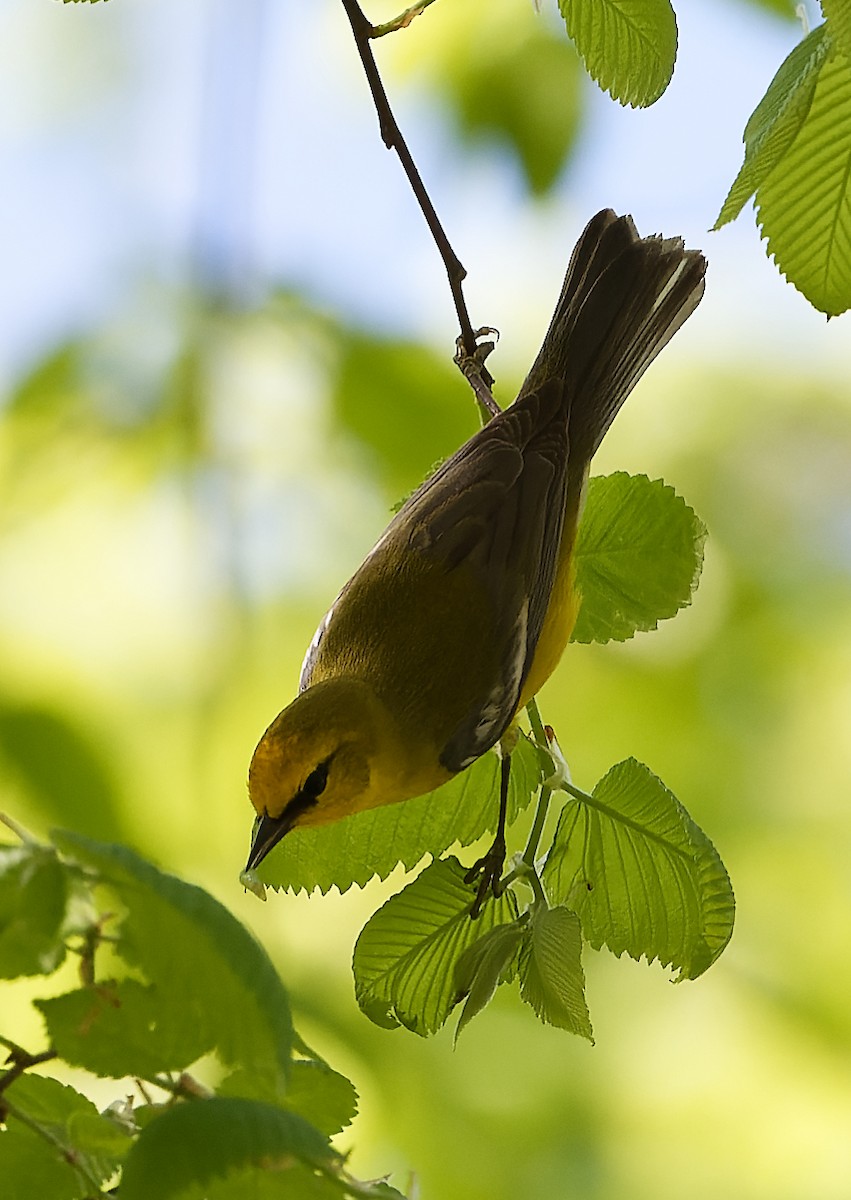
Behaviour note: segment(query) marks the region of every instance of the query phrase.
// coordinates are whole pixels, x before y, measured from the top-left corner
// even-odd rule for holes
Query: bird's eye
[[[319,764],[307,777],[301,789],[301,793],[307,797],[314,800],[318,798],[324,790],[327,782],[329,766],[329,759],[324,762]]]

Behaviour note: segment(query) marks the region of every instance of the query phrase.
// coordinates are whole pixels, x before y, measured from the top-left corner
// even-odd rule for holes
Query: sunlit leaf
[[[521,997],[533,1008],[541,1021],[564,1029],[593,1041],[593,1034],[584,993],[585,980],[581,962],[582,938],[579,918],[575,913],[562,906],[550,909],[540,906],[534,912],[531,923],[530,936],[523,944],[519,969]]]
[[[466,998],[456,1029],[456,1040],[467,1025],[491,1000],[498,985],[511,979],[516,974],[521,946],[530,933],[529,921],[523,917],[509,924],[498,925],[467,948],[455,963],[455,1002]]]
[[[847,59],[851,59],[851,7],[846,0],[820,0],[822,10],[830,32],[831,37],[838,49]]]
[[[469,845],[495,826],[498,815],[500,761],[494,753],[486,753],[465,771],[432,793],[415,799],[359,813],[317,829],[297,829],[287,835],[255,872],[265,884],[297,890],[318,888],[324,892],[335,885],[343,892],[353,884],[363,885],[376,876],[383,879],[400,863],[410,870],[427,854],[438,856],[454,843]],[[528,805],[543,776],[538,751],[523,737],[512,755],[509,798],[509,822]]]
[[[851,61],[836,51],[821,66],[808,113],[789,149],[756,193],[757,223],[780,270],[814,307],[828,315],[838,315],[851,307]]]
[[[267,955],[246,929],[221,905],[203,890],[157,870],[124,847],[102,845],[66,832],[54,834],[54,841],[64,853],[96,871],[101,880],[112,887],[127,910],[120,932],[119,952],[130,963],[141,970],[171,1008],[168,1027],[171,1036],[197,1049],[203,1042],[228,1065],[250,1067],[283,1087],[290,1059],[292,1031],[287,995]],[[97,1047],[91,1051],[97,1061]]]
[[[717,229],[736,217],[747,202],[763,184],[791,146],[807,117],[813,98],[820,71],[831,49],[826,24],[815,29],[792,50],[775,75],[766,93],[749,119],[744,131],[745,159],[713,227]]]
[[[512,923],[516,916],[516,906],[510,893],[487,900],[477,921],[469,917],[476,888],[464,882],[466,869],[454,858],[436,861],[374,914],[358,937],[353,963],[357,1001],[370,1018],[376,1010],[386,1016],[386,1023],[400,1024],[423,1036],[433,1033],[444,1023],[456,1000],[455,963],[467,948],[496,925]]]
[[[613,767],[584,800],[571,795],[566,801],[542,877],[553,898],[578,912],[584,935],[595,948],[605,945],[617,956],[625,952],[637,960],[642,956],[677,968],[680,978],[696,978],[718,957],[731,936],[734,917],[734,900],[729,878],[713,846],[672,793],[642,764],[631,758]]]
[[[700,575],[706,529],[691,508],[664,481],[620,473],[590,479],[587,502],[580,528],[576,551],[576,583],[583,599],[571,640],[582,642],[624,641],[637,632],[655,629],[659,621],[674,616],[681,607],[689,604]]]
[[[559,7],[570,35],[592,78],[622,104],[641,107],[649,106],[663,94],[673,74],[677,50],[677,30],[675,14],[669,0],[559,0]]]

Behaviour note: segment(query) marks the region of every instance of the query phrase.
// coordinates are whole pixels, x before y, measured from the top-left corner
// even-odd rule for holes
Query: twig
[[[13,1064],[0,1077],[0,1094],[4,1091],[30,1067],[49,1061],[57,1057],[55,1052],[52,1048],[34,1055],[4,1037],[0,1037],[0,1041],[10,1052],[7,1062]]]
[[[8,814],[4,812],[0,812],[0,822],[16,835],[23,844],[33,846],[39,844],[38,840]]]
[[[418,0],[392,20],[372,27],[371,37],[375,39],[405,28],[428,7],[432,4],[435,0]]]
[[[187,1072],[182,1072],[176,1081],[165,1075],[158,1075],[150,1077],[145,1081],[171,1094],[173,1098],[188,1100],[207,1099],[215,1094]]]
[[[357,0],[342,0],[352,31],[377,112],[382,140],[387,148],[396,151],[445,266],[460,326],[465,360],[475,361],[478,345],[463,295],[462,286],[466,271],[452,248],[391,109],[374,57],[370,42],[377,33],[364,14]],[[484,389],[489,391],[493,378],[482,362],[470,371],[479,375]],[[465,369],[465,376],[472,382],[472,375]],[[480,390],[474,386],[478,399]]]

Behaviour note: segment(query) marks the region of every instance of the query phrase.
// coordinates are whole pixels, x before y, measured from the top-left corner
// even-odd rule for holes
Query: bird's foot
[[[486,854],[479,859],[467,872],[464,877],[464,883],[471,884],[478,880],[478,886],[470,913],[471,919],[477,919],[489,893],[498,898],[504,889],[500,885],[506,853],[505,838],[498,836]]]

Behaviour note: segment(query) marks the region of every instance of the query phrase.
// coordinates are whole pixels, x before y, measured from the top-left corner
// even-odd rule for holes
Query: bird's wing
[[[550,381],[496,417],[457,452],[413,496],[396,517],[397,532],[405,531],[409,550],[436,559],[447,572],[462,568],[471,573],[490,603],[488,613],[482,613],[482,622],[497,620],[488,634],[499,649],[499,672],[488,691],[465,716],[442,751],[441,760],[449,770],[460,770],[493,745],[513,718],[542,628],[555,576],[564,516],[567,481],[567,421],[560,382]]]

